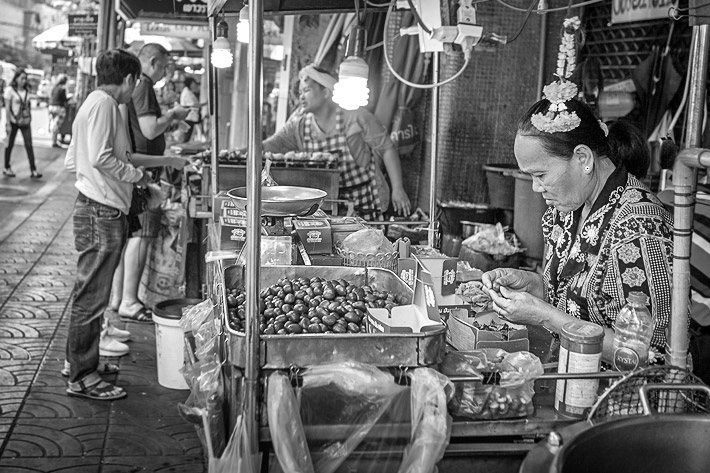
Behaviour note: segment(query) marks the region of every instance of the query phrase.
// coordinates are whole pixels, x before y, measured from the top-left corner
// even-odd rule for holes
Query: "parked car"
[[[38,106],[42,104],[48,105],[51,96],[52,88],[53,90],[52,84],[49,80],[43,79],[38,86],[36,98]]]

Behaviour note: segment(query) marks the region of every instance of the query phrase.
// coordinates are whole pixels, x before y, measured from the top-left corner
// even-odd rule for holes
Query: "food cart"
[[[266,454],[262,461],[268,471],[271,434],[263,419],[265,410],[263,395],[265,375],[269,370],[291,370],[304,368],[314,361],[334,361],[381,352],[382,345],[375,339],[366,340],[365,347],[354,336],[312,337],[301,340],[260,336],[258,324],[260,288],[275,281],[274,269],[260,267],[261,212],[248,212],[262,202],[261,173],[261,84],[262,38],[261,29],[264,9],[268,7],[276,11],[329,11],[350,9],[351,2],[267,2],[251,0],[249,12],[250,30],[249,63],[249,157],[245,165],[247,222],[244,266],[225,269],[225,291],[233,279],[241,279],[246,296],[244,332],[239,333],[224,326],[224,354],[228,372],[240,374],[231,377],[228,399],[232,422],[237,412],[242,412],[250,455],[257,457],[260,452]],[[579,421],[558,415],[552,410],[553,380],[565,377],[551,372],[537,378],[534,415],[518,419],[470,420],[454,419],[449,442],[440,465],[446,471],[469,471],[472,466],[486,466],[488,471],[516,471],[523,457],[544,437]],[[689,149],[682,152],[674,175],[676,212],[674,276],[669,364],[684,367],[687,348],[686,318],[689,286],[689,255],[695,173],[692,167],[709,166],[708,150]],[[386,341],[395,362],[386,364],[378,354],[367,360],[376,365],[402,369],[436,364],[441,340],[428,335]],[[706,24],[694,28],[693,55],[697,60],[693,73],[693,94],[690,104],[692,115],[688,143],[699,143],[702,103],[707,65],[709,31]],[[353,455],[361,459],[360,468],[386,471],[385,463],[401,456],[393,455],[392,450],[404,451],[407,444],[394,447],[365,449]],[[215,126],[218,110],[211,94],[212,142],[211,183],[220,183]],[[382,437],[408,437],[410,425],[405,421],[380,429]],[[309,439],[330,439],[338,425],[309,429]],[[540,349],[547,341],[544,333],[531,334],[531,341]],[[614,380],[621,373],[591,373],[597,378]],[[294,277],[312,277],[306,272],[293,273]],[[211,67],[210,81],[214,82],[217,72]],[[292,373],[291,381],[298,384],[298,373]],[[347,277],[370,277],[356,272]],[[345,278],[342,272],[332,277]],[[210,22],[215,23],[216,10]],[[436,146],[435,135],[431,145]]]

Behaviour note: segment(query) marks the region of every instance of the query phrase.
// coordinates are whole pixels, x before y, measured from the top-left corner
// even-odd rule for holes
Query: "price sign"
[[[663,18],[668,18],[668,10],[672,7],[677,7],[679,0],[612,0],[612,11],[611,20],[612,24],[624,23],[642,21]]]
[[[98,23],[98,14],[70,14],[68,17],[68,36],[93,37],[97,37]]]

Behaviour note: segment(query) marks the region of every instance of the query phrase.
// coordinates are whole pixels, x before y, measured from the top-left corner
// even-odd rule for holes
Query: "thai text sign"
[[[200,38],[207,39],[211,38],[209,26],[205,25],[174,23],[167,23],[147,21],[140,21],[140,31],[141,35],[154,35],[192,39]]]
[[[612,24],[651,20],[653,19],[668,18],[668,10],[672,7],[677,7],[678,0],[612,0],[612,11],[611,20]]]
[[[98,21],[98,14],[70,14],[68,17],[68,36],[93,37],[97,37]]]
[[[207,23],[207,4],[208,0],[117,0],[117,11],[129,19],[141,19],[139,20],[152,19],[161,21],[170,20],[176,20]]]

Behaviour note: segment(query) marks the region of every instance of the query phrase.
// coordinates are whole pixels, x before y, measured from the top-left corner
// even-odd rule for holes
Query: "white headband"
[[[309,78],[314,81],[318,83],[328,89],[332,91],[337,81],[334,77],[326,73],[316,70],[315,66],[311,64],[303,68],[299,73],[299,79],[304,80],[305,78]]]

